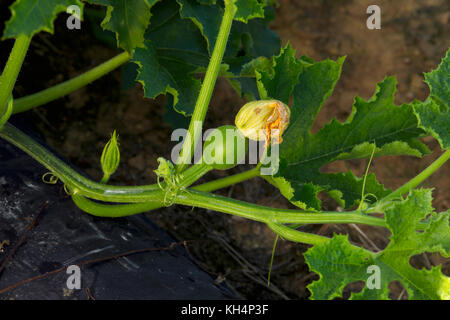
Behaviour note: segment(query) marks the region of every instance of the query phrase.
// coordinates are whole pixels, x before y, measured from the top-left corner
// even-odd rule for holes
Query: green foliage
[[[450,117],[449,106],[439,106],[433,99],[428,99],[422,103],[414,102],[413,106],[419,120],[419,127],[423,129],[428,133],[434,137],[439,142],[442,149],[448,149],[450,146]]]
[[[237,10],[235,17],[235,20],[242,21],[242,22],[247,23],[249,19],[256,18],[263,18],[264,16],[264,7],[265,3],[258,0],[236,0],[236,4]]]
[[[210,55],[214,46],[224,11],[221,5],[216,5],[215,1],[209,3],[205,1],[187,0],[177,0],[177,2],[180,6],[180,16],[183,18],[189,18],[199,29],[205,38]],[[236,9],[235,20],[241,21],[245,23],[254,18],[264,18],[264,8],[265,4],[261,3],[257,0],[237,0],[235,3]]]
[[[325,243],[316,245],[308,250],[305,254],[305,259],[311,269],[320,275],[320,279],[308,286],[311,292],[311,299],[331,299],[337,297],[342,297],[342,290],[347,284],[357,281],[367,281],[370,275],[367,270],[369,266],[374,265],[380,267],[380,288],[370,288],[366,285],[361,292],[352,294],[351,299],[388,299],[389,285],[392,281],[399,281],[406,289],[410,299],[450,299],[450,278],[442,274],[441,266],[433,267],[429,270],[413,268],[410,264],[410,257],[425,252],[439,252],[445,257],[450,257],[450,232],[449,221],[450,213],[446,212],[438,214],[433,212],[431,190],[413,190],[407,199],[399,202],[386,212],[386,223],[392,234],[389,245],[382,251],[378,253],[373,253],[350,244],[346,235],[336,235]],[[429,216],[424,228],[420,225]]]
[[[339,78],[344,59],[340,57],[337,61],[327,60],[316,62],[307,57],[295,58],[295,51],[288,46],[277,57],[273,58],[271,69],[267,70],[267,64],[261,61],[255,67],[260,95],[288,102],[292,93],[293,99],[290,124],[283,137],[283,142],[280,146],[280,166],[275,176],[267,179],[281,190],[284,196],[299,207],[320,209],[320,202],[317,196],[320,191],[326,191],[343,206],[349,208],[361,199],[363,179],[356,177],[350,170],[346,173],[324,173],[319,170],[326,164],[339,160],[345,160],[369,157],[375,143],[376,147],[374,156],[401,155],[421,156],[428,153],[428,148],[416,139],[424,133],[418,126],[418,122],[411,105],[395,106],[394,99],[396,80],[390,76],[378,84],[375,95],[367,101],[356,96],[352,113],[346,121],[342,123],[334,119],[315,134],[310,133],[311,128],[318,113],[326,100],[331,94],[335,85]],[[372,173],[367,178],[365,191],[380,199],[389,193],[376,180]]]
[[[107,12],[105,17],[101,24],[101,26],[105,29],[116,33],[117,43],[119,47],[121,47],[131,53],[136,47],[141,46],[144,40],[144,34],[149,24],[151,15],[150,9],[158,0],[135,0],[131,1],[123,0],[85,0],[92,4],[102,5],[107,7]]]
[[[12,38],[16,38],[20,35],[32,36],[41,31],[53,33],[54,28],[53,23],[58,13],[62,12],[66,12],[67,7],[71,5],[78,5],[82,11],[83,3],[79,0],[16,0],[10,7],[12,17],[6,24],[3,36],[3,39]]]
[[[417,177],[392,193],[377,182],[374,174],[358,178],[353,172],[327,173],[322,171],[324,166],[337,161],[382,156],[405,155],[421,157],[430,151],[419,139],[427,133],[436,138],[444,150],[449,148],[450,70],[450,49],[437,69],[425,74],[425,82],[430,86],[430,95],[424,102],[416,101],[410,104],[395,105],[396,79],[388,76],[377,85],[374,95],[367,101],[358,96],[354,100],[350,116],[343,122],[334,119],[313,135],[311,130],[318,114],[339,80],[345,57],[316,61],[306,56],[296,57],[296,52],[289,44],[280,50],[280,38],[267,27],[274,14],[271,0],[83,0],[87,3],[106,7],[106,14],[100,14],[102,28],[116,37],[117,46],[127,51],[123,63],[133,56],[125,74],[142,84],[145,97],[152,98],[168,94],[166,120],[188,127],[185,118],[191,115],[198,100],[196,115],[206,113],[210,95],[199,96],[202,75],[209,66],[227,80],[239,94],[251,100],[279,100],[290,106],[290,121],[279,148],[279,168],[274,176],[262,176],[278,188],[285,197],[300,208],[321,210],[319,192],[326,192],[345,208],[350,208],[362,199],[376,205],[365,204],[342,218],[341,214],[317,214],[316,223],[357,222],[383,227],[384,220],[364,215],[364,211],[385,213],[385,223],[391,232],[390,243],[382,252],[374,253],[352,245],[345,235],[336,235],[330,239],[297,231],[287,227],[291,240],[314,244],[304,255],[310,268],[321,277],[309,286],[312,299],[330,299],[342,296],[343,289],[351,282],[369,280],[368,267],[377,266],[381,273],[381,285],[378,290],[366,285],[362,291],[351,295],[351,299],[388,299],[390,282],[398,281],[404,286],[410,299],[450,299],[450,278],[442,274],[440,266],[420,270],[410,266],[411,257],[426,252],[450,256],[450,211],[438,214],[433,211],[431,190],[413,190],[405,200],[396,198],[416,186],[448,159],[448,151]],[[197,192],[184,189],[205,173],[197,170],[227,170],[245,158],[245,137],[240,136],[228,146],[222,134],[204,144],[203,161],[208,153],[213,161],[184,170],[163,157],[158,157],[157,185],[126,188],[98,184],[76,173],[44,148],[6,122],[15,107],[11,97],[6,105],[0,107],[0,136],[20,147],[52,171],[70,188],[77,191],[76,199],[126,202],[121,213],[114,207],[114,216],[136,213],[175,203],[213,209],[276,225],[293,222],[303,212],[270,208],[203,193],[256,176],[260,167],[240,174],[197,186]],[[71,5],[83,6],[82,0],[16,0],[10,8],[12,15],[5,28],[3,38],[31,37],[39,31],[53,32],[53,24],[57,15]],[[225,51],[222,64],[210,61],[224,13],[224,1],[235,6],[235,14]],[[103,184],[116,170],[121,160],[115,131],[102,152]],[[18,71],[6,84],[14,84],[23,59],[12,53],[8,62]],[[91,202],[90,213],[109,216],[108,205]],[[237,130],[232,126],[223,126],[212,132],[223,133],[228,129]],[[225,25],[227,31],[233,17],[226,14]],[[30,39],[26,39],[26,48],[21,51],[25,55]],[[91,82],[81,75],[77,80]],[[39,96],[49,95],[45,89]],[[227,32],[221,32],[223,42]],[[112,64],[104,63],[110,69]]]
[[[174,100],[173,104],[179,112],[188,115],[192,113],[200,88],[201,81],[194,76],[199,67],[207,68],[209,57],[205,41],[196,26],[188,19],[182,19],[179,15],[179,5],[174,1],[165,2],[155,5],[153,12],[154,16],[152,22],[145,35],[144,48],[137,48],[133,60],[139,66],[137,79],[143,86],[146,98],[154,98],[160,94],[170,93]]]
[[[133,60],[139,67],[137,79],[144,86],[145,97],[154,98],[160,94],[170,94],[176,111],[186,116],[191,116],[201,83],[197,76],[206,70],[215,42],[224,10],[222,1],[170,0],[138,0],[134,1],[118,0],[85,0],[87,3],[107,7],[106,14],[101,24],[102,28],[115,33],[118,46],[134,54]],[[267,26],[269,19],[263,20],[266,3],[255,0],[239,0],[235,2],[237,19],[233,25],[224,59],[223,71],[220,75],[226,77],[239,93],[254,97],[256,91],[253,83],[247,78],[240,75],[243,65],[257,57],[273,55],[279,47],[280,39]],[[19,0],[11,6],[12,17],[5,28],[4,38],[16,37],[21,34],[33,35],[40,31],[53,32],[53,23],[57,13],[65,11],[69,5],[74,4],[83,8],[82,0],[62,0],[40,1]],[[266,10],[270,13],[271,7],[267,6]],[[154,21],[150,23],[151,15]]]
[[[157,3],[152,9],[153,19],[146,31],[143,47],[136,49],[133,60],[139,67],[139,74],[137,79],[144,87],[145,97],[154,98],[161,94],[170,94],[173,98],[173,105],[176,111],[186,116],[191,116],[200,88],[201,82],[197,76],[205,71],[216,40],[223,12],[222,6],[218,4],[210,5],[203,5],[193,0],[170,0]],[[241,74],[242,69],[245,64],[257,57],[273,55],[279,46],[279,38],[267,28],[267,22],[261,19],[251,19],[247,24],[237,21],[233,24],[224,58],[221,76],[228,78],[238,92],[244,94],[254,92],[254,88]]]
[[[180,6],[180,16],[185,19],[188,18],[197,26],[205,40],[206,41],[209,54],[211,54],[214,47],[217,35],[220,27],[221,19],[224,10],[218,5],[203,5],[194,0],[177,0],[177,2]]]
[[[259,92],[261,99],[266,99],[271,97],[275,97],[286,104],[289,104],[289,99],[300,75],[306,65],[302,61],[298,61],[295,58],[295,49],[294,51],[289,44],[286,47],[281,49],[281,53],[272,59],[272,66],[268,67],[267,63],[260,59],[260,66],[257,66],[255,72],[256,73]]]
[[[425,82],[429,85],[430,89],[430,94],[431,98],[437,101],[440,106],[444,106],[448,108],[450,105],[450,49],[446,52],[446,57],[443,58],[441,63],[436,70],[429,73],[425,73]]]
[[[438,140],[443,149],[448,149],[450,145],[450,60],[450,50],[448,50],[446,56],[436,70],[425,74],[425,81],[430,88],[430,96],[425,102],[421,103],[416,101],[414,104],[414,109],[419,120],[419,125],[422,128]]]

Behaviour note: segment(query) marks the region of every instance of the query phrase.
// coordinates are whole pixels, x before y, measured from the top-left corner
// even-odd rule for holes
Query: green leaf
[[[232,27],[229,41],[225,55],[225,59],[227,59],[239,57],[241,61],[245,60],[245,64],[249,62],[253,59],[262,56],[267,57],[271,57],[280,51],[281,42],[279,36],[272,30],[268,26],[271,20],[256,18],[245,23],[238,21],[234,21]],[[272,8],[269,6],[265,8],[265,12],[269,12]]]
[[[83,4],[80,0],[37,0],[33,1],[29,0],[16,0],[10,7],[12,17],[6,24],[2,39],[15,38],[21,35],[33,36],[35,34],[42,31],[53,33],[54,29],[53,23],[59,13],[66,12],[67,8],[72,5],[78,5],[80,8],[82,14]]]
[[[257,0],[236,0],[235,4],[237,9],[234,19],[246,23],[251,19],[256,18],[264,18],[264,9],[265,3]]]
[[[320,208],[321,203],[317,196],[319,192],[323,190],[323,188],[317,185],[310,183],[305,183],[301,186],[297,186],[297,190],[294,190],[293,186],[291,182],[282,177],[275,177],[267,175],[261,176],[267,181],[279,189],[282,195],[291,201],[295,205],[299,207],[304,210],[314,208]],[[299,192],[302,196],[301,195],[301,200],[296,200],[295,196],[295,192]],[[342,197],[342,193],[338,193],[339,199]]]
[[[378,84],[375,96],[368,101],[356,96],[352,114],[343,124],[334,119],[314,135],[310,131],[315,119],[322,106],[331,93],[339,77],[344,58],[340,58],[336,61],[328,60],[316,62],[307,57],[299,57],[294,65],[292,51],[288,63],[278,63],[283,55],[274,60],[272,73],[259,79],[260,86],[265,88],[269,97],[287,101],[294,86],[290,125],[283,136],[283,142],[279,148],[279,169],[271,181],[281,189],[291,202],[302,208],[320,209],[320,202],[317,198],[319,191],[326,191],[341,205],[347,208],[361,200],[363,178],[356,177],[352,172],[342,173],[324,173],[319,170],[324,166],[337,160],[345,160],[369,157],[375,147],[375,156],[397,155],[401,154],[420,156],[430,151],[417,139],[423,132],[418,126],[417,120],[410,105],[395,106],[394,101],[396,82],[392,76]],[[367,176],[365,191],[380,199],[390,192],[376,181],[375,176],[372,174]],[[267,71],[261,71],[261,75],[268,74]],[[284,83],[279,88],[275,87],[279,83]]]
[[[160,94],[165,94],[169,93],[173,96],[175,109],[186,116],[192,114],[196,99],[200,89],[200,81],[194,78],[193,74],[196,68],[182,61],[171,61],[160,55],[157,48],[152,41],[145,41],[145,48],[137,48],[133,61],[139,65],[139,71],[137,79],[144,86],[144,96],[150,98],[155,98]]]
[[[295,58],[295,51],[288,43],[285,48],[283,48],[278,56],[273,57],[272,68],[268,70],[264,65],[258,66],[256,72],[259,91],[262,99],[275,98],[287,104],[289,103],[289,99],[295,86],[298,82],[298,78],[304,67],[305,64]]]
[[[430,97],[423,103],[416,101],[414,103],[414,109],[419,121],[419,126],[438,140],[443,149],[448,149],[450,145],[450,60],[450,50],[448,50],[446,56],[436,70],[425,74],[425,81],[430,88]]]
[[[367,279],[367,266],[376,264],[375,259],[373,254],[361,248],[353,246],[349,243],[347,235],[335,235],[330,240],[323,244],[314,246],[304,253],[305,259],[311,271],[318,272],[320,279],[307,286],[311,293],[311,299],[332,299],[336,297],[342,297],[342,289],[349,283]]]
[[[279,49],[280,41],[277,35],[267,27],[271,19],[267,18],[266,20],[260,19],[254,19],[245,22],[237,21],[233,23],[224,57],[224,61],[229,67],[229,73],[230,77],[226,77],[239,94],[253,97],[257,96],[257,92],[255,84],[252,78],[256,76],[254,72],[250,75],[243,75],[241,72],[244,65],[250,62],[254,59],[263,56],[269,57],[275,54]],[[206,41],[209,54],[211,55],[214,47],[224,10],[220,5],[202,5],[203,3],[193,0],[177,0],[180,6],[180,14],[182,18],[190,19],[199,29]],[[238,13],[243,11],[251,2],[242,1],[235,4],[238,6]],[[263,3],[254,7],[261,8],[261,12],[257,11],[251,18],[264,17]],[[271,7],[267,6],[265,10],[269,13],[266,17],[270,17]]]
[[[145,37],[144,47],[136,49],[132,61],[139,65],[137,81],[143,84],[145,97],[154,98],[158,95],[170,93],[173,97],[174,108],[179,112],[187,116],[192,113],[200,88],[201,81],[195,77],[195,73],[201,68],[207,68],[209,57],[205,41],[194,23],[188,19],[182,19],[179,15],[179,6],[175,1],[169,2],[164,1],[154,6],[152,23],[146,32]]]
[[[230,71],[236,76],[235,80],[240,86],[242,94],[250,100],[260,99],[257,85],[255,81],[256,75],[255,70],[256,64],[267,60],[270,71],[272,60],[265,57],[272,57],[280,52],[280,46],[281,42],[277,34],[273,31],[269,29],[268,24],[272,20],[268,18],[272,9],[270,6],[265,6],[265,19],[252,19],[246,24],[242,22],[238,21],[233,22],[229,40],[223,61],[230,66]]]
[[[450,107],[450,48],[446,54],[445,58],[443,58],[441,63],[436,70],[429,73],[425,73],[425,81],[430,88],[430,96],[434,99],[438,101],[441,106]]]
[[[176,0],[180,6],[180,14],[182,18],[189,18],[199,29],[207,42],[209,53],[211,54],[219,31],[222,17],[224,12],[223,8],[219,5],[205,5],[206,4],[195,0]],[[252,32],[247,32],[252,29],[260,29],[259,31],[263,33],[263,37],[269,36],[266,41],[272,42],[272,35],[267,34],[265,27],[259,23],[250,25],[250,28],[245,28],[241,25],[246,25],[249,19],[264,17],[264,8],[265,4],[260,3],[256,0],[239,0],[234,4],[238,7],[235,17],[239,17],[237,22],[234,23],[230,38],[230,43],[228,46],[228,51],[232,51],[231,55],[234,56],[236,52],[235,51],[240,49],[242,39],[238,39],[244,34],[249,45],[253,46]],[[263,19],[257,19],[258,23]],[[277,41],[277,49],[280,43]],[[271,53],[266,56],[271,56]],[[227,53],[225,57],[229,56]]]
[[[450,116],[449,107],[442,106],[441,108],[434,100],[429,98],[425,102],[421,103],[413,102],[414,110],[418,118],[419,122],[419,127],[424,129],[428,133],[434,137],[440,144],[443,149],[448,149],[450,145]]]
[[[123,0],[87,0],[89,3],[107,6],[107,12],[105,17],[101,24],[103,29],[111,31],[116,33],[117,45],[129,52],[132,52],[135,48],[140,46],[143,44],[145,31],[149,25],[151,14],[150,9],[158,0],[135,0],[131,1]]]
[[[335,160],[345,160],[366,158],[370,157],[371,153],[374,152],[374,156],[383,156],[404,155],[408,155],[413,156],[420,157],[424,154],[426,154],[430,151],[421,143],[415,144],[417,140],[408,140],[408,142],[399,141],[395,141],[390,143],[386,143],[382,148],[376,147],[376,145],[372,143],[365,142],[356,146],[349,152],[345,152],[340,154]]]
[[[180,6],[180,14],[182,18],[187,18],[191,19],[194,24],[198,27],[205,39],[207,43],[209,54],[211,54],[214,47],[218,32],[219,32],[221,21],[223,14],[223,9],[218,5],[203,5],[199,3],[195,0],[176,0]]]
[[[242,69],[240,74],[243,76],[256,78],[256,72],[259,72],[272,73],[272,70],[273,60],[265,57],[258,57],[243,65]]]
[[[218,32],[223,13],[223,9],[218,5],[203,5],[193,0],[174,0],[157,3],[152,9],[152,21],[145,34],[144,46],[135,50],[133,60],[139,67],[137,80],[144,86],[145,97],[154,98],[160,94],[169,94],[174,98],[167,101],[173,101],[174,110],[188,117],[192,114],[199,91],[201,83],[198,76],[204,73],[208,65],[210,57]],[[268,29],[265,21],[261,19],[254,19],[245,24],[238,21],[234,21],[221,69],[220,76],[225,77],[239,93],[246,94],[255,88],[248,83],[254,82],[254,74],[250,77],[240,75],[244,65],[257,57],[265,55],[272,56],[275,51],[279,49],[279,39],[273,32]],[[264,45],[260,45],[253,41],[254,37],[266,37]],[[166,119],[171,116],[169,111]]]
[[[367,284],[360,293],[352,294],[350,299],[388,299],[389,285],[392,281],[400,281],[407,291],[410,299],[450,299],[450,278],[442,274],[441,266],[433,267],[429,270],[413,268],[409,262],[412,256],[426,252],[439,252],[445,257],[449,257],[450,251],[450,239],[449,212],[437,214],[433,212],[431,190],[413,190],[407,199],[397,203],[386,212],[386,223],[392,234],[390,243],[384,250],[378,253],[373,253],[352,245],[348,240],[348,236],[336,235],[325,243],[313,246],[304,255],[309,268],[320,275],[320,279],[314,282],[308,286],[312,299],[331,299],[337,297],[342,297],[342,290],[347,284],[357,281],[363,281]],[[368,286],[369,278],[372,274],[368,269],[371,265],[379,268],[380,282],[380,288]],[[421,221],[431,214],[427,226],[418,232]]]

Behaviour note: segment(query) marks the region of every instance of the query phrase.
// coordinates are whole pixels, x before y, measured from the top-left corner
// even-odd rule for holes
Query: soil
[[[355,94],[367,99],[373,95],[377,83],[389,75],[396,75],[398,82],[397,104],[407,103],[415,99],[423,100],[429,93],[422,74],[436,67],[447,50],[450,33],[450,2],[443,0],[416,0],[378,1],[381,11],[381,30],[368,30],[366,26],[366,8],[373,2],[364,0],[327,0],[317,1],[281,0],[271,27],[281,36],[284,45],[289,41],[296,50],[298,56],[306,54],[317,60],[347,55],[340,81],[320,113],[313,130],[317,131],[334,117],[342,121],[350,115]],[[125,91],[121,91],[121,71],[117,70],[88,86],[52,103],[30,111],[26,115],[55,150],[95,179],[101,179],[100,158],[102,149],[114,129],[120,134],[121,166],[110,182],[125,185],[155,183],[156,159],[161,156],[169,158],[172,144],[168,144],[173,129],[163,121],[165,98],[160,96],[155,100],[143,99],[143,90],[139,84]],[[245,299],[306,299],[309,295],[306,286],[319,277],[309,271],[302,254],[309,246],[282,241],[278,241],[271,277],[271,286],[267,286],[268,271],[275,236],[265,225],[235,217],[206,210],[174,206],[147,213],[149,218],[179,240],[191,240],[189,248],[192,256],[207,271],[217,277],[217,282],[226,281]],[[83,23],[81,31],[66,30],[64,16],[57,19],[54,35],[41,33],[34,38],[14,93],[18,97],[38,91],[75,76],[115,55],[117,51],[100,43]],[[424,141],[433,153],[422,159],[407,157],[381,157],[374,160],[370,169],[387,188],[396,188],[415,176],[443,152],[436,141],[427,137]],[[381,250],[389,242],[389,232],[379,228],[351,225],[304,226],[303,230],[329,236],[335,233],[348,233],[352,242],[373,250]],[[258,178],[217,192],[223,195],[260,204],[286,208],[293,207],[277,190]],[[207,127],[216,127],[223,124],[232,124],[235,112],[245,101],[239,98],[225,80],[219,78],[207,118]],[[434,187],[434,205],[437,211],[449,209],[448,196],[450,167],[448,163],[424,183],[424,187]],[[450,263],[438,255],[424,254],[413,259],[414,266],[425,267],[444,262],[443,271],[449,275]],[[367,165],[366,161],[342,161],[322,169],[332,171],[352,169],[357,175],[362,175]],[[406,299],[407,295],[399,284],[393,283],[391,293],[393,299]],[[12,44],[10,40],[0,44],[0,60],[5,61]],[[338,210],[335,202],[323,195],[324,209]],[[201,181],[223,176],[223,172],[212,172]],[[9,18],[9,13],[2,9],[0,14],[2,22]],[[360,284],[347,286],[345,298],[350,290],[357,290]],[[234,173],[246,170],[246,165],[233,169]],[[1,8],[12,2],[0,0]]]

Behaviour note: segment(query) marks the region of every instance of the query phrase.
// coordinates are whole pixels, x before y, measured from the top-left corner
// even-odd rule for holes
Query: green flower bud
[[[203,149],[202,162],[218,170],[226,170],[232,168],[238,164],[244,162],[247,148],[247,141],[234,126],[227,125],[214,129],[208,136],[204,144]]]
[[[273,144],[278,144],[282,142],[282,134],[289,124],[290,114],[290,108],[278,100],[257,100],[245,104],[240,110],[236,116],[235,121],[236,126],[244,136],[252,140],[260,141],[265,140],[267,146],[271,141],[273,137]]]
[[[103,182],[106,182],[111,175],[115,172],[118,167],[120,161],[120,157],[119,144],[117,140],[116,131],[114,131],[111,138],[105,146],[102,153],[101,158],[101,164],[104,175]]]

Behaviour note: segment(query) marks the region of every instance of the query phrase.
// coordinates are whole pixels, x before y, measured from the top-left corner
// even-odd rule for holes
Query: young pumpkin
[[[235,126],[230,125],[226,125],[215,129],[209,134],[203,146],[202,162],[217,170],[226,170],[234,167],[238,164],[244,162],[248,143],[247,139],[239,132]]]

